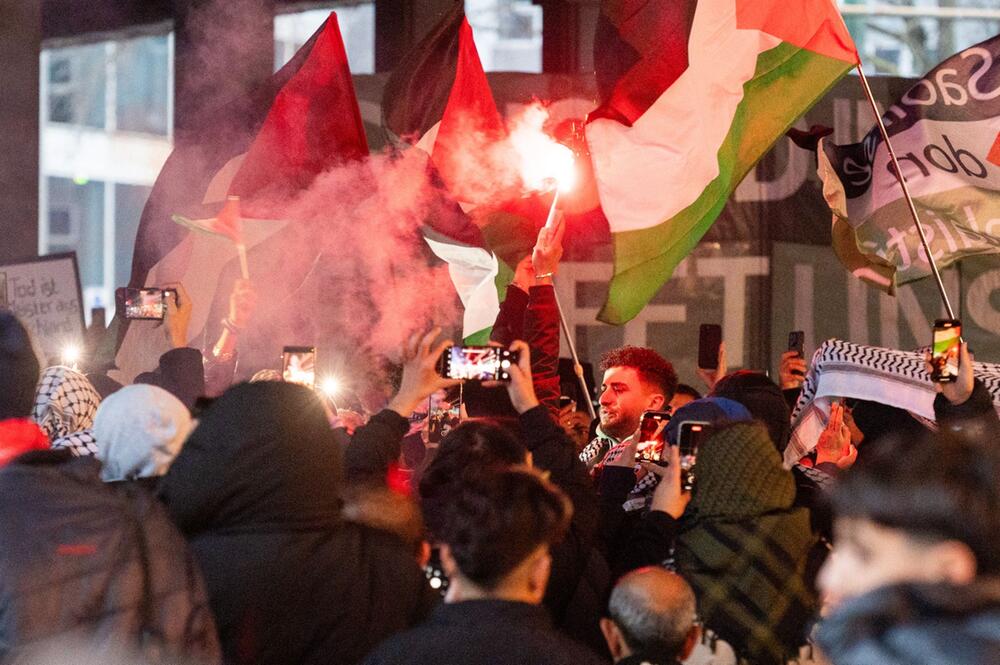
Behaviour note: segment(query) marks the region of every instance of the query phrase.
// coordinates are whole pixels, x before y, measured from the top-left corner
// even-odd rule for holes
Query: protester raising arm
[[[943,429],[959,432],[971,426],[982,430],[982,434],[1000,434],[1000,421],[993,406],[992,396],[982,382],[975,378],[973,371],[973,359],[970,355],[967,343],[963,342],[960,347],[958,376],[954,382],[935,382],[934,386],[938,394],[934,403],[935,418]],[[932,370],[929,356],[927,362],[928,374]]]
[[[594,569],[605,568],[596,546],[599,517],[596,494],[584,464],[579,460],[573,443],[537,398],[531,373],[532,364],[527,343],[518,340],[510,346],[519,359],[510,368],[511,381],[506,386],[512,403],[519,416],[523,441],[531,454],[533,466],[548,473],[550,481],[561,489],[573,503],[573,514],[569,530],[564,539],[551,550],[553,560],[551,576],[545,598],[545,604],[551,612],[557,625],[567,633],[593,646],[600,644],[597,618],[602,608],[590,606],[580,598],[602,598],[604,582]]]
[[[453,343],[450,339],[434,344],[441,332],[441,328],[435,328],[423,335],[415,334],[403,348],[403,371],[400,389],[385,409],[374,416],[363,426],[357,429],[346,452],[345,461],[348,478],[353,482],[364,480],[383,483],[390,465],[399,459],[402,440],[409,428],[409,417],[420,403],[438,390],[458,385],[460,381],[441,377],[437,370],[437,362],[444,350]]]
[[[531,264],[533,268],[534,285],[530,289],[530,296],[524,324],[524,338],[532,349],[532,373],[534,389],[539,400],[556,419],[559,415],[559,398],[561,394],[559,372],[560,332],[559,312],[553,282],[563,251],[562,241],[565,230],[565,219],[560,215],[553,228],[543,226],[540,230],[532,253]]]
[[[677,522],[683,514],[690,500],[690,493],[682,489],[678,446],[665,445],[662,453],[667,455],[669,464],[665,466],[647,462],[641,464],[642,470],[660,477],[651,499],[649,511],[641,516],[626,513],[623,506],[636,483],[635,461],[638,442],[634,437],[624,446],[620,456],[606,464],[600,477],[601,536],[608,561],[614,575],[619,576],[637,568],[662,564],[672,549],[677,530]]]

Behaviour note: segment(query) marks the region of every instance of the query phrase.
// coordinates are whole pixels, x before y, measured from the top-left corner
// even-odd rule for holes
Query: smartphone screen
[[[679,454],[683,489],[689,491],[693,488],[694,480],[694,475],[693,471],[696,464],[699,447],[714,433],[714,428],[710,423],[702,421],[685,421],[680,424],[678,435]]]
[[[478,381],[486,381],[491,380],[506,381],[510,380],[509,368],[515,360],[509,350],[496,347],[486,346],[452,346],[446,350],[443,359],[442,375],[448,378],[455,379]]]
[[[800,331],[793,331],[789,333],[788,342],[788,351],[795,351],[799,357],[804,357],[804,331],[798,330]]]
[[[649,410],[644,412],[641,417],[639,433],[640,441],[637,451],[638,458],[643,461],[661,462],[663,448],[666,438],[666,424],[670,421],[671,411],[667,410]]]
[[[722,340],[722,331],[721,326],[714,324],[701,324],[699,333],[698,367],[702,369],[718,369],[718,358],[719,350]]]
[[[959,366],[959,355],[961,340],[961,322],[955,319],[940,319],[935,321],[933,333],[931,366],[932,364],[932,380],[943,383],[957,381]]]
[[[140,289],[127,288],[125,292],[125,315],[126,319],[143,320],[163,320],[165,312],[164,297],[164,292],[158,288]]]
[[[282,377],[285,382],[294,383],[313,388],[315,384],[316,350],[311,346],[285,346],[283,351]]]

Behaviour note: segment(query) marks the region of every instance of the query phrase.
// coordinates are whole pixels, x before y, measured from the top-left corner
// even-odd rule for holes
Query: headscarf
[[[149,385],[131,385],[116,392],[102,402],[96,413],[93,430],[97,441],[97,457],[102,463],[101,477],[106,482],[161,476],[166,473],[192,428],[192,419],[189,411],[179,399],[162,388]]]
[[[177,524],[188,537],[211,531],[253,531],[327,528],[339,522],[342,451],[329,424],[322,404],[313,392],[303,386],[281,382],[242,383],[226,391],[204,413],[160,484],[159,494]]]
[[[805,639],[804,631],[816,607],[815,593],[804,577],[809,552],[815,543],[807,509],[793,507],[796,490],[792,473],[782,467],[782,461],[762,423],[736,423],[715,433],[700,448],[694,471],[696,481],[693,497],[681,522],[676,548],[676,568],[692,585],[699,600],[699,612],[706,625],[734,647],[739,655],[755,663],[784,663]]]
[[[65,366],[53,366],[44,370],[39,381],[31,417],[52,441],[52,448],[67,448],[76,456],[96,454],[97,449],[91,429],[101,397],[83,374]]]

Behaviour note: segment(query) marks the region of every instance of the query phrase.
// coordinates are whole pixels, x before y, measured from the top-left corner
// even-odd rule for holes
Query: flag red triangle
[[[315,176],[339,162],[360,159],[368,154],[367,142],[336,14],[331,13],[307,60],[277,96],[242,165],[229,188],[229,194],[239,196],[246,201],[264,193],[277,198],[307,187]]]
[[[855,64],[859,63],[859,56],[855,45],[833,0],[737,0],[737,27],[741,29],[756,29],[799,47],[832,58]]]
[[[463,19],[459,31],[459,49],[455,78],[440,123],[432,154],[433,161],[442,179],[453,196],[460,201],[475,201],[476,183],[470,182],[470,170],[474,175],[477,165],[485,169],[490,167],[482,161],[488,159],[489,149],[505,137],[505,126],[495,102],[475,45],[472,29],[467,20]]]

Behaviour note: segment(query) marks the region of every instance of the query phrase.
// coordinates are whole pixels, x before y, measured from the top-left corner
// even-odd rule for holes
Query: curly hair
[[[651,348],[627,345],[622,347],[608,351],[602,356],[600,366],[602,372],[614,367],[628,367],[636,370],[642,382],[655,387],[662,392],[666,401],[671,400],[678,387],[678,378],[672,364]]]

